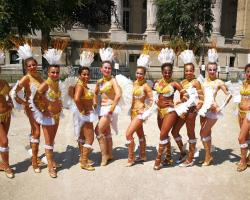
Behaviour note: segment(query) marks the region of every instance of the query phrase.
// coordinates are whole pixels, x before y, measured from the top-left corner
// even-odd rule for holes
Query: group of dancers
[[[136,78],[134,83],[120,74],[118,78],[112,77],[112,68],[113,52],[112,48],[100,49],[100,54],[102,61],[100,69],[103,77],[97,81],[95,89],[91,90],[87,85],[90,78],[90,66],[94,59],[94,53],[84,49],[80,55],[80,67],[78,71],[78,77],[69,77],[62,84],[59,80],[60,74],[59,63],[63,50],[54,48],[46,50],[43,56],[49,63],[48,72],[48,78],[44,81],[37,71],[37,61],[33,58],[31,46],[27,44],[18,47],[19,58],[23,59],[27,74],[22,79],[18,81],[12,89],[6,81],[0,80],[0,152],[2,160],[0,164],[0,170],[3,170],[8,178],[14,178],[14,173],[9,164],[8,130],[10,125],[12,108],[23,109],[29,120],[31,128],[30,147],[32,151],[31,165],[35,173],[40,173],[42,162],[39,158],[38,154],[40,138],[42,128],[45,140],[45,153],[49,175],[53,178],[57,178],[57,168],[61,166],[54,159],[53,152],[55,138],[64,106],[72,111],[73,115],[74,132],[77,138],[80,154],[79,164],[82,169],[94,171],[93,161],[88,158],[93,149],[94,134],[99,142],[101,153],[101,166],[105,166],[114,158],[112,154],[113,145],[111,127],[117,132],[118,130],[117,124],[118,116],[121,111],[122,103],[130,106],[131,121],[126,131],[126,144],[128,148],[128,160],[126,166],[130,167],[137,162],[143,162],[147,161],[146,148],[146,140],[143,128],[143,124],[153,113],[157,111],[157,122],[160,133],[158,150],[153,169],[158,170],[164,165],[173,165],[171,150],[170,131],[180,151],[180,155],[177,161],[180,167],[189,167],[194,165],[194,156],[197,140],[195,132],[195,124],[196,118],[199,114],[201,124],[200,135],[205,151],[205,159],[201,162],[204,167],[212,164],[213,158],[211,152],[212,128],[221,116],[223,110],[232,97],[232,90],[221,80],[217,78],[217,67],[218,55],[215,49],[208,49],[208,63],[206,67],[207,74],[206,78],[195,79],[195,57],[192,50],[185,50],[179,55],[183,62],[185,79],[180,82],[174,81],[172,77],[175,54],[173,50],[168,48],[163,48],[157,58],[161,63],[162,78],[152,84],[146,80],[145,76],[150,62],[150,56],[142,53],[137,61]],[[235,95],[239,110],[238,114],[240,127],[239,141],[241,153],[241,159],[237,164],[237,171],[244,171],[250,164],[250,157],[248,153],[250,146],[249,132],[250,128],[250,63],[245,68],[246,77],[241,87],[239,96]],[[184,151],[182,138],[179,132],[184,124],[186,125],[189,147],[188,151]],[[219,90],[223,91],[225,95],[224,103],[220,106],[216,102],[216,96]],[[135,148],[134,133],[138,136],[140,152],[136,159],[134,153]],[[179,99],[174,98],[175,91],[179,91]],[[4,55],[0,53],[0,59],[4,59]],[[95,129],[93,122],[97,122]]]

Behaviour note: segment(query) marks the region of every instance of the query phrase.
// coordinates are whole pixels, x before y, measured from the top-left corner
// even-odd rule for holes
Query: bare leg
[[[180,134],[179,135],[180,130],[185,123],[185,119],[183,119],[179,117],[178,116],[176,123],[175,123],[171,132],[173,137],[177,144],[180,151],[180,155],[178,160],[175,162],[178,164],[184,161],[186,157],[186,153],[183,147],[184,147],[182,140],[182,138]]]
[[[240,132],[239,138],[238,138],[241,150],[241,158],[240,162],[237,167],[237,171],[242,172],[240,171],[244,171],[247,167],[247,158],[248,146],[247,142],[249,134],[250,126],[250,122],[249,122],[246,117],[243,121]]]
[[[207,166],[211,164],[213,160],[213,158],[211,154],[211,130],[215,123],[216,123],[217,119],[211,119],[206,117],[202,124],[202,125],[200,133],[204,147],[205,151],[205,160],[203,164],[201,165],[206,166]]]
[[[160,166],[162,154],[165,148],[167,147],[166,158],[166,159],[168,163],[172,163],[171,154],[171,144],[168,135],[171,129],[175,123],[177,119],[177,114],[174,112],[169,112],[163,119],[163,121],[161,126],[160,139],[158,153],[157,157],[155,161],[155,165],[154,168],[155,170],[159,170],[160,168]]]
[[[8,140],[7,136],[9,128],[10,122],[10,117],[5,121],[7,122],[1,122],[0,125],[0,153],[2,160],[2,162],[0,162],[0,170],[6,171],[5,172],[6,176],[9,178],[14,178],[14,174],[12,169],[10,168],[9,161],[9,155]]]

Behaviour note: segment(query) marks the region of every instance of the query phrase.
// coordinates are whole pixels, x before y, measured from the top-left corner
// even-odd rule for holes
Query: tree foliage
[[[203,30],[205,30],[205,37],[210,36],[212,29],[212,23],[214,19],[211,8],[211,0],[191,0],[193,1],[187,0],[155,0],[158,7],[157,18],[157,28],[160,34],[165,34],[169,35],[171,39],[178,37],[182,38],[184,42],[196,43],[202,41],[203,37]]]
[[[42,30],[42,37],[48,37],[49,33],[56,28],[60,28],[66,30],[71,28],[74,23],[79,22],[87,26],[89,25],[94,26],[98,24],[105,24],[110,23],[111,12],[114,12],[115,8],[114,2],[111,0],[69,0],[71,1],[63,0],[0,0],[0,41],[4,42],[8,41],[8,38],[10,35],[17,34],[21,37],[25,36],[29,34],[35,34],[36,30]]]

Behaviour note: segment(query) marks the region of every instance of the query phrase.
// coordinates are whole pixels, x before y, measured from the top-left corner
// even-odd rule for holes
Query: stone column
[[[126,31],[123,30],[123,25],[122,27],[123,19],[123,9],[122,0],[114,0],[114,2],[116,6],[116,12],[117,18],[116,20],[115,15],[116,14],[112,13],[111,18],[111,26],[110,30],[111,36],[111,41],[114,42],[126,42],[127,40],[127,35]]]
[[[240,38],[244,37],[245,33],[245,28],[246,16],[247,0],[238,0],[237,11],[236,28],[236,30],[235,37]]]
[[[159,43],[159,34],[156,30],[156,23],[157,19],[156,18],[157,10],[156,1],[154,0],[147,0],[147,28],[145,33],[147,34],[147,42],[154,43]]]
[[[215,20],[213,23],[213,32],[211,32],[215,35],[222,35],[220,34],[221,24],[221,16],[222,4],[222,0],[216,0],[216,2],[213,9],[212,10]]]
[[[111,29],[109,30],[122,30],[123,28],[122,29],[123,17],[123,11],[122,0],[114,0],[114,2],[116,6],[116,11],[115,11],[117,16],[117,20],[115,17],[115,15],[116,14],[112,13],[111,18]]]

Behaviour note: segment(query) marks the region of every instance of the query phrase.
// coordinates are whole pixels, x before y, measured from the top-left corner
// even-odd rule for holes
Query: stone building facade
[[[156,20],[157,7],[154,0],[114,0],[117,6],[117,14],[119,22],[118,24],[113,15],[111,18],[111,25],[101,26],[96,28],[90,27],[87,29],[77,23],[72,29],[65,32],[56,31],[50,34],[53,36],[62,36],[70,39],[70,44],[66,50],[62,61],[62,65],[69,66],[73,66],[77,67],[79,64],[79,54],[83,41],[100,40],[110,43],[120,44],[121,48],[116,54],[115,62],[119,63],[120,70],[133,79],[136,66],[136,61],[145,43],[156,45],[165,45],[168,41],[168,36],[164,35],[160,36],[156,29],[157,18]],[[208,42],[216,41],[219,57],[219,63],[221,74],[230,71],[242,71],[243,67],[249,62],[250,32],[250,2],[247,0],[213,0],[212,10],[215,18],[212,35]],[[21,64],[16,59],[16,50],[11,50],[6,53],[6,58],[3,64],[2,69],[20,68]],[[151,67],[147,77],[154,79],[160,77],[160,64],[157,60],[157,54],[151,51]],[[174,64],[174,70],[177,77],[183,75],[183,63],[177,58]],[[100,60],[98,54],[98,50],[96,50],[96,56],[93,65],[95,69],[94,73],[98,73],[98,68],[100,64]],[[41,65],[41,51],[40,47],[34,47],[35,54],[37,54],[38,63]],[[41,35],[38,31],[36,36],[29,36],[35,39],[40,39]],[[197,62],[196,68],[198,73],[202,58],[198,64]],[[210,46],[209,42],[206,46]],[[205,61],[206,64],[206,56]]]

